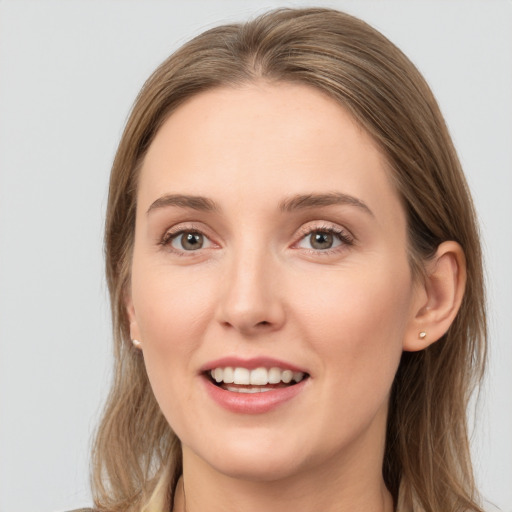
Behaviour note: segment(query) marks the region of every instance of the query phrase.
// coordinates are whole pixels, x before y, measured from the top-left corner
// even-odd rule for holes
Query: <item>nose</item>
[[[217,318],[223,327],[233,329],[247,336],[252,336],[262,333],[267,333],[278,330],[285,324],[284,289],[280,286],[281,280],[278,265],[273,259],[272,255],[264,252],[249,251],[233,258],[222,277],[221,290],[217,313]]]

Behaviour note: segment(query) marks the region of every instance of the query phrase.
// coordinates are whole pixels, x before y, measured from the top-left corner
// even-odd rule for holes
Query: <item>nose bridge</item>
[[[262,329],[275,329],[281,326],[284,320],[284,310],[277,284],[278,270],[278,262],[267,246],[257,243],[246,242],[231,250],[226,266],[219,311],[221,324],[228,325],[241,332],[250,333],[258,332]]]

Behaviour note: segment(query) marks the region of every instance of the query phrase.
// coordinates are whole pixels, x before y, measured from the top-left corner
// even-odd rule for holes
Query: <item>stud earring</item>
[[[422,339],[426,338],[426,334],[427,335],[426,331],[420,331],[418,337],[419,335],[419,339],[424,340]]]
[[[132,342],[133,346],[138,349],[141,349],[142,347],[142,343],[139,341],[135,339],[133,339]]]

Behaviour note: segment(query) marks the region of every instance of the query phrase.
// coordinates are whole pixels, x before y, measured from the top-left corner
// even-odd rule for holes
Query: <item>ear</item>
[[[136,318],[135,310],[130,290],[125,295],[125,305],[130,325],[130,337],[132,341],[134,340],[141,341],[140,330]],[[133,343],[138,349],[141,345]]]
[[[412,317],[407,328],[403,345],[404,351],[417,351],[422,350],[438,340],[446,333],[456,316],[460,307],[464,293],[466,281],[466,261],[462,248],[457,242],[448,241],[440,244],[434,257],[427,264],[427,272],[424,281],[418,285],[418,289],[413,306]]]

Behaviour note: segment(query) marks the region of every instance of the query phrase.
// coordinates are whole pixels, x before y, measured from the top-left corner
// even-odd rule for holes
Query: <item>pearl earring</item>
[[[135,339],[133,339],[132,342],[133,346],[138,349],[141,349],[142,347],[142,343],[139,341]]]
[[[426,334],[427,335],[426,331],[420,331],[418,337],[419,335],[419,339],[424,340],[422,339],[426,338]]]

